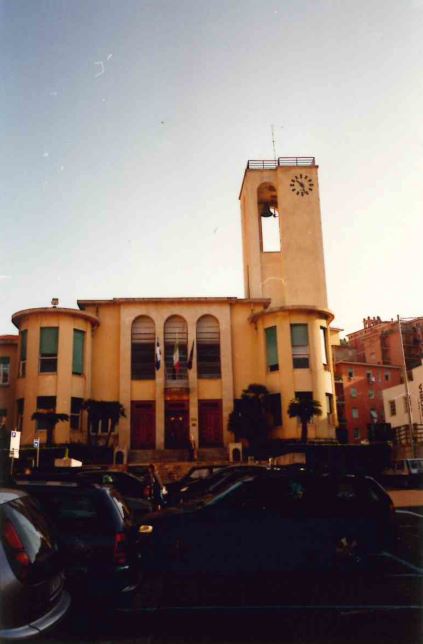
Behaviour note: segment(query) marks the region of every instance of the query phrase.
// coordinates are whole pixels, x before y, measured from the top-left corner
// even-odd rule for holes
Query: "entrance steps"
[[[151,463],[164,462],[168,463],[177,462],[185,462],[190,461],[190,451],[187,449],[165,449],[161,450],[129,450],[128,457],[128,463]],[[205,462],[224,461],[228,460],[228,451],[226,447],[220,448],[206,448],[198,450],[197,458],[192,462]]]

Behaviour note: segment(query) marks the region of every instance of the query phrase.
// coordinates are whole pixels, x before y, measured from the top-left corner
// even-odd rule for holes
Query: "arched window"
[[[257,196],[258,212],[260,220],[261,248],[262,252],[277,252],[281,250],[280,231],[277,193],[275,188],[271,183],[265,182],[258,187]]]
[[[187,379],[187,354],[188,336],[187,323],[183,317],[175,315],[168,318],[165,323],[164,330],[164,339],[166,379],[178,381]]]
[[[131,336],[131,378],[134,380],[151,380],[155,379],[155,327],[154,322],[149,316],[139,316],[133,322]]]
[[[220,334],[219,323],[217,319],[210,315],[203,315],[197,322],[196,338],[197,350],[197,372],[199,378],[210,378],[215,379],[221,377],[220,344]]]

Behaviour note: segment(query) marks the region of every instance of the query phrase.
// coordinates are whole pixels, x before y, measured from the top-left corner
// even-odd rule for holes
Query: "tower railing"
[[[306,166],[316,166],[315,157],[280,157],[276,160],[248,160],[247,165],[247,169],[257,169],[262,170],[271,169],[275,169],[282,166],[297,166],[301,167]]]

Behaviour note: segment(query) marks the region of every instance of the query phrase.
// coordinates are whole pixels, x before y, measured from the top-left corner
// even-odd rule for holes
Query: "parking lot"
[[[85,607],[84,612],[74,610],[61,626],[42,640],[52,642],[128,642],[164,644],[172,642],[243,642],[247,641],[286,642],[371,642],[375,644],[389,642],[413,644],[421,643],[423,635],[422,599],[423,595],[423,490],[402,490],[389,492],[395,503],[399,538],[395,552],[385,552],[371,573],[355,576],[344,575],[335,579],[299,578],[287,585],[285,577],[275,576],[238,578],[235,583],[224,578],[208,579],[198,575],[184,578],[166,577],[149,581],[152,595],[160,591],[159,603],[149,610],[141,606],[136,613],[116,616],[102,614],[101,607]]]

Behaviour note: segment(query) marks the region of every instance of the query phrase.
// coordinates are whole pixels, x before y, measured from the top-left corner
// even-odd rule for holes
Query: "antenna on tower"
[[[276,155],[276,150],[275,139],[274,130],[274,126],[272,123],[271,127],[272,141],[274,158],[275,162],[277,158]]]

